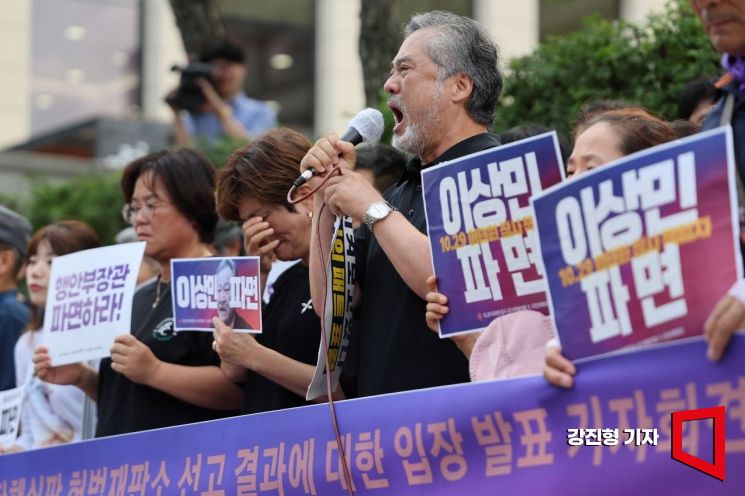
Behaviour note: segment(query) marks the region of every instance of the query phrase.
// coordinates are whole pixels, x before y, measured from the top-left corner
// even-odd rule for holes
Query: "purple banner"
[[[450,310],[440,323],[440,335],[444,337],[484,328],[496,317],[513,311],[530,309],[548,313],[544,283],[538,267],[537,240],[529,203],[530,196],[562,180],[563,170],[556,134],[553,132],[484,151],[422,170],[423,193],[433,265],[439,291],[448,297]]]
[[[259,257],[212,257],[192,259],[173,259],[171,263],[173,287],[172,296],[174,327],[177,331],[186,330],[213,331],[212,318],[217,317],[235,330],[260,333],[262,325],[261,316],[261,300],[259,276]]]
[[[620,349],[700,335],[707,315],[740,274],[740,256],[737,247],[731,132],[729,128],[723,128],[642,152],[597,169],[534,197],[533,202],[553,321],[566,356],[574,360]]]
[[[593,359],[581,364],[575,387],[568,391],[549,386],[540,376],[476,383],[337,402],[337,414],[357,494],[583,494],[624,495],[633,494],[724,495],[739,494],[745,484],[745,335],[736,336],[721,363],[710,363],[705,357],[705,342],[697,339]],[[328,405],[313,406],[121,436],[0,457],[0,496],[23,494],[78,494],[343,495],[344,491],[337,448],[330,423]],[[726,405],[726,479],[723,483],[671,459],[671,412]],[[685,422],[682,433],[683,451],[705,460],[711,460],[713,430],[707,422]],[[602,442],[593,445],[591,432],[602,433]],[[584,446],[576,445],[578,429],[583,429]]]

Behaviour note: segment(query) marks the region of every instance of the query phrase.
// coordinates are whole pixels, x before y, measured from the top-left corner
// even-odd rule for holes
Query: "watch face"
[[[382,203],[378,203],[372,205],[370,209],[370,213],[372,217],[379,218],[385,217],[390,210],[388,206]]]

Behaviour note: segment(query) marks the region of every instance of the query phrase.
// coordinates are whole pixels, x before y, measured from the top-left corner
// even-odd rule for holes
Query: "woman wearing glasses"
[[[98,420],[96,436],[100,437],[219,418],[240,407],[242,391],[221,374],[218,355],[211,349],[212,336],[208,333],[192,332],[174,332],[171,300],[170,261],[174,258],[198,258],[212,255],[206,245],[212,240],[217,219],[214,197],[214,168],[204,156],[195,151],[185,150],[154,153],[128,164],[120,183],[127,203],[123,210],[124,218],[133,225],[139,239],[146,242],[145,254],[159,262],[161,274],[156,280],[140,288],[134,296],[131,333],[117,337],[109,358],[102,360],[98,372],[82,364],[51,367],[46,349],[37,350],[34,359],[39,377],[49,382],[60,384],[74,384],[98,402]]]

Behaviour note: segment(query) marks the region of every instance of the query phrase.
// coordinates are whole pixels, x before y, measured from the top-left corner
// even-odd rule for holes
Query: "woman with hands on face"
[[[161,275],[154,281],[142,287],[134,294],[132,316],[132,333],[118,336],[111,350],[111,357],[102,360],[98,372],[83,364],[51,367],[47,351],[42,347],[33,355],[37,373],[44,381],[76,385],[97,402],[98,414],[97,437],[170,426],[224,417],[240,406],[241,390],[221,374],[218,356],[211,347],[212,337],[208,332],[174,332],[171,300],[170,261],[175,258],[192,258],[212,256],[206,245],[212,240],[217,219],[214,206],[214,166],[200,153],[185,149],[175,152],[158,152],[129,163],[123,174],[122,188],[127,202],[123,211],[125,219],[133,225],[140,241],[146,241],[145,253],[161,265]]]
[[[287,203],[286,196],[298,174],[298,165],[311,145],[303,135],[288,129],[276,129],[268,132],[234,153],[219,174],[217,188],[218,211],[223,218],[242,222],[246,254],[261,257],[261,289],[263,294],[266,277],[275,258],[281,261],[301,260],[278,277],[270,300],[263,310],[263,327],[261,335],[238,333],[218,319],[213,319],[215,348],[220,355],[222,371],[229,379],[243,384],[244,394],[242,413],[252,413],[306,405],[305,394],[313,375],[320,339],[320,321],[311,304],[308,267],[311,239],[312,197],[293,205]],[[309,185],[302,185],[297,193],[298,197],[308,193]]]

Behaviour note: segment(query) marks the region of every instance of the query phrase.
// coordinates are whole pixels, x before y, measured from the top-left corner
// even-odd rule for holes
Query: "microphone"
[[[384,122],[382,113],[376,109],[370,108],[366,108],[358,113],[349,121],[347,130],[341,135],[340,139],[351,143],[355,146],[361,143],[375,143],[379,141],[382,135],[384,128]],[[306,170],[295,180],[294,184],[295,188],[299,187],[308,181],[315,174],[315,170],[311,168]]]
[[[354,116],[348,123],[348,128],[342,135],[340,139],[351,143],[355,146],[363,142],[371,143],[375,143],[379,141],[382,135],[384,128],[384,122],[382,113],[376,109],[370,108],[366,108]]]

